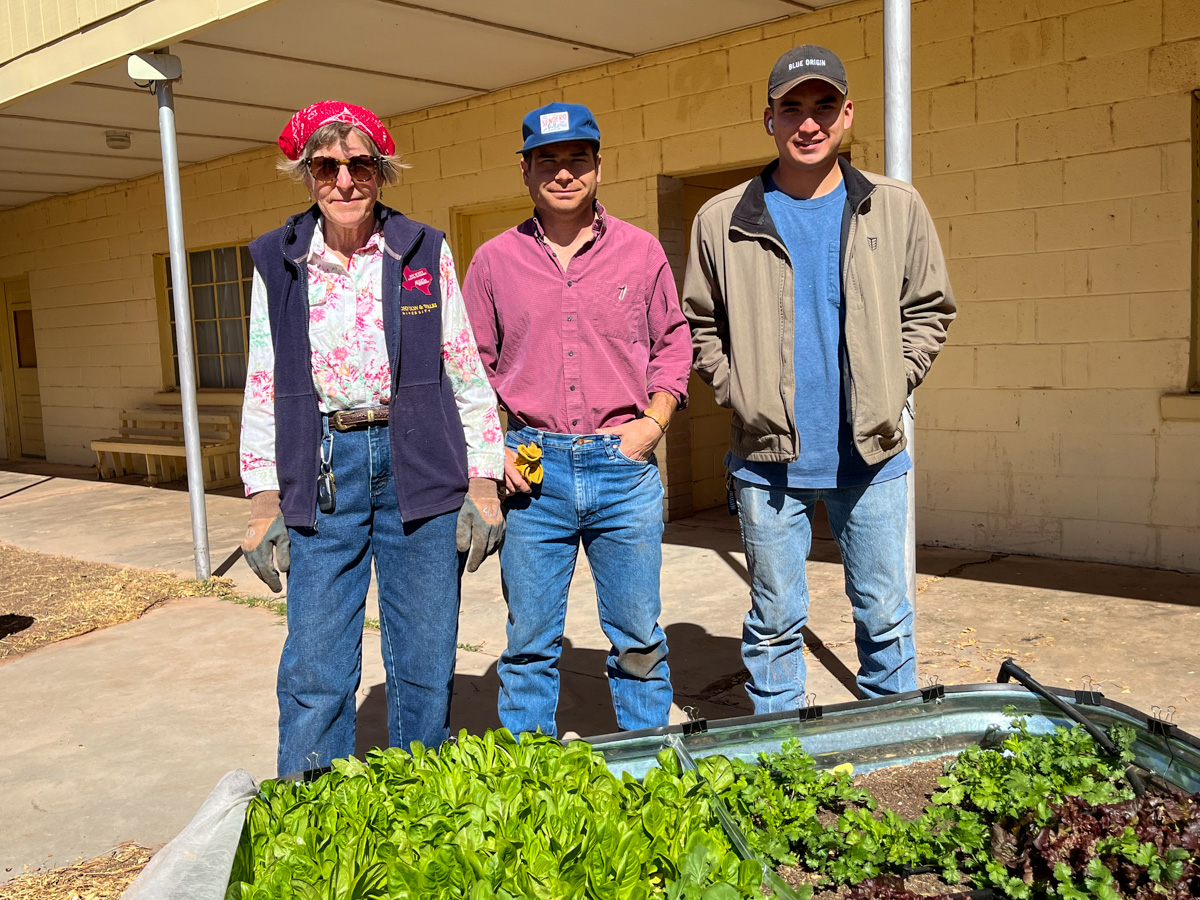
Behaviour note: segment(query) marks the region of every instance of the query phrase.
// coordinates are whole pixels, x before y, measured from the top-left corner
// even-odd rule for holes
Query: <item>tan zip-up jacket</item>
[[[708,201],[694,219],[682,301],[693,335],[693,364],[700,377],[713,387],[717,403],[733,409],[731,447],[734,454],[750,461],[791,462],[799,457],[799,439],[794,418],[794,299],[792,262],[766,207],[764,192],[777,161],[755,178]],[[943,342],[956,310],[934,222],[915,189],[904,182],[860,171],[840,159],[848,197],[842,224],[842,287],[845,316],[841,372],[855,446],[867,464],[879,463],[899,453],[906,446],[900,418],[909,393],[924,379]]]

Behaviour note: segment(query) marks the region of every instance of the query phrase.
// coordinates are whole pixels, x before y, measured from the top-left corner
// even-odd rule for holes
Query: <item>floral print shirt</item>
[[[321,413],[372,406],[386,406],[390,398],[391,376],[384,335],[381,298],[384,236],[379,230],[344,265],[325,244],[320,224],[314,232],[308,258],[311,368]],[[449,245],[443,240],[440,256],[442,359],[453,389],[466,438],[469,477],[503,478],[503,436],[494,395],[483,368],[468,321]],[[275,457],[274,356],[265,283],[257,269],[253,278],[245,400],[243,405],[240,467],[247,494],[278,489]]]

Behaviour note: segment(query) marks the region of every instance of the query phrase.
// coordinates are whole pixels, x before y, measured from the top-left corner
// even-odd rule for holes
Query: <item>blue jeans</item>
[[[612,435],[571,435],[542,432],[527,427],[507,432],[507,447],[533,442],[542,446],[544,479],[532,494],[511,496],[506,502],[506,538],[500,554],[504,595],[508,604],[507,647],[497,666],[500,679],[499,714],[503,725],[515,734],[537,731],[557,736],[556,714],[559,690],[558,662],[562,648],[568,592],[581,541],[595,581],[601,626],[611,645],[605,664],[618,725],[625,730],[668,725],[672,697],[665,635],[659,625],[663,487],[656,463],[634,461],[620,453],[620,439]]]
[[[278,671],[279,730],[278,775],[314,768],[355,753],[356,694],[361,678],[362,632],[372,559],[377,578],[390,745],[407,748],[412,740],[435,747],[447,738],[455,660],[460,596],[460,562],[455,540],[457,512],[403,524],[398,507],[387,427],[375,426],[332,434],[332,465],[336,481],[336,509],[331,515],[318,510],[316,528],[290,528],[291,566],[287,581],[287,635]]]
[[[860,665],[856,680],[863,697],[872,698],[917,688],[912,602],[907,594],[904,552],[907,508],[906,478],[900,477],[869,485],[828,489],[790,489],[754,485],[735,479],[742,534],[751,582],[751,608],[744,621],[741,653],[751,678],[745,687],[758,714],[796,709],[804,692],[806,674],[802,630],[808,618],[809,598],[805,567],[812,540],[812,523],[817,501],[824,500],[833,534],[843,556],[846,590],[852,604],[856,647]]]

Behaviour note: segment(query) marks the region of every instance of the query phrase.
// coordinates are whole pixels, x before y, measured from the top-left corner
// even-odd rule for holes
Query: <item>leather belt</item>
[[[388,420],[388,407],[368,407],[358,409],[337,411],[329,415],[330,426],[341,433],[352,429],[374,425],[386,425]]]

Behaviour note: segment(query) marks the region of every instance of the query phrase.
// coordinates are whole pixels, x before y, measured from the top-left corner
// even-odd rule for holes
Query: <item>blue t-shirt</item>
[[[912,467],[906,450],[880,464],[868,465],[854,447],[841,369],[844,345],[844,309],[840,270],[842,218],[847,196],[844,181],[827,195],[807,200],[793,198],[777,189],[772,181],[765,195],[766,205],[791,258],[794,277],[794,318],[795,420],[800,441],[800,457],[792,463],[747,462],[730,453],[725,462],[732,474],[746,482],[782,487],[808,489],[848,487],[888,480],[906,473]]]

